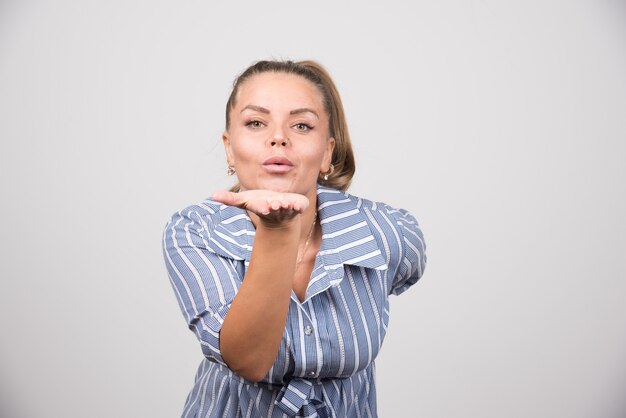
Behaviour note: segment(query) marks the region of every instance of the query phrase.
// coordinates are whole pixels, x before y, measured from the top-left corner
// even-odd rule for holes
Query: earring
[[[229,176],[231,176],[236,173],[236,170],[234,166],[228,165],[227,174]]]
[[[334,165],[332,164],[330,164],[329,169],[328,171],[324,173],[320,173],[320,177],[321,177],[326,181],[328,180],[330,175],[334,172]]]

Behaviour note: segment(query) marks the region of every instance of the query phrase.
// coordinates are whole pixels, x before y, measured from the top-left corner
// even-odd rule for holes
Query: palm
[[[217,192],[212,196],[213,200],[232,206],[236,206],[254,213],[264,220],[274,223],[279,223],[291,219],[297,215],[303,213],[309,205],[309,200],[306,196],[294,193],[281,193],[269,190],[258,189],[256,190],[248,190],[236,193],[225,191],[221,191]]]

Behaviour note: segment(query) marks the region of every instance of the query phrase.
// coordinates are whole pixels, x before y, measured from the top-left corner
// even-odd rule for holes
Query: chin
[[[265,179],[257,183],[254,188],[258,189],[262,189],[271,190],[280,193],[297,193],[302,195],[306,195],[309,188],[305,185],[299,184],[296,182],[294,178],[282,178],[278,177],[278,178]]]
[[[264,188],[274,191],[282,193],[300,193],[297,186],[291,182],[287,181],[269,181]]]

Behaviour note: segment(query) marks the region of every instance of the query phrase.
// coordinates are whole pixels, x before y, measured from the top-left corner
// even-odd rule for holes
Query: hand
[[[256,190],[249,190],[236,193],[227,191],[218,191],[212,197],[212,199],[227,205],[234,206],[247,210],[259,216],[260,219],[269,226],[273,226],[280,225],[284,222],[290,220],[303,213],[309,205],[309,201],[306,196],[294,193],[281,193],[269,190],[258,189]]]

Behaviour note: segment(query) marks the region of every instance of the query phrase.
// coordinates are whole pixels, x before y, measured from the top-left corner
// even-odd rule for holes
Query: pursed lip
[[[275,156],[266,159],[263,163],[263,168],[271,174],[283,174],[287,173],[293,169],[293,163],[288,159],[284,157],[279,157]]]

